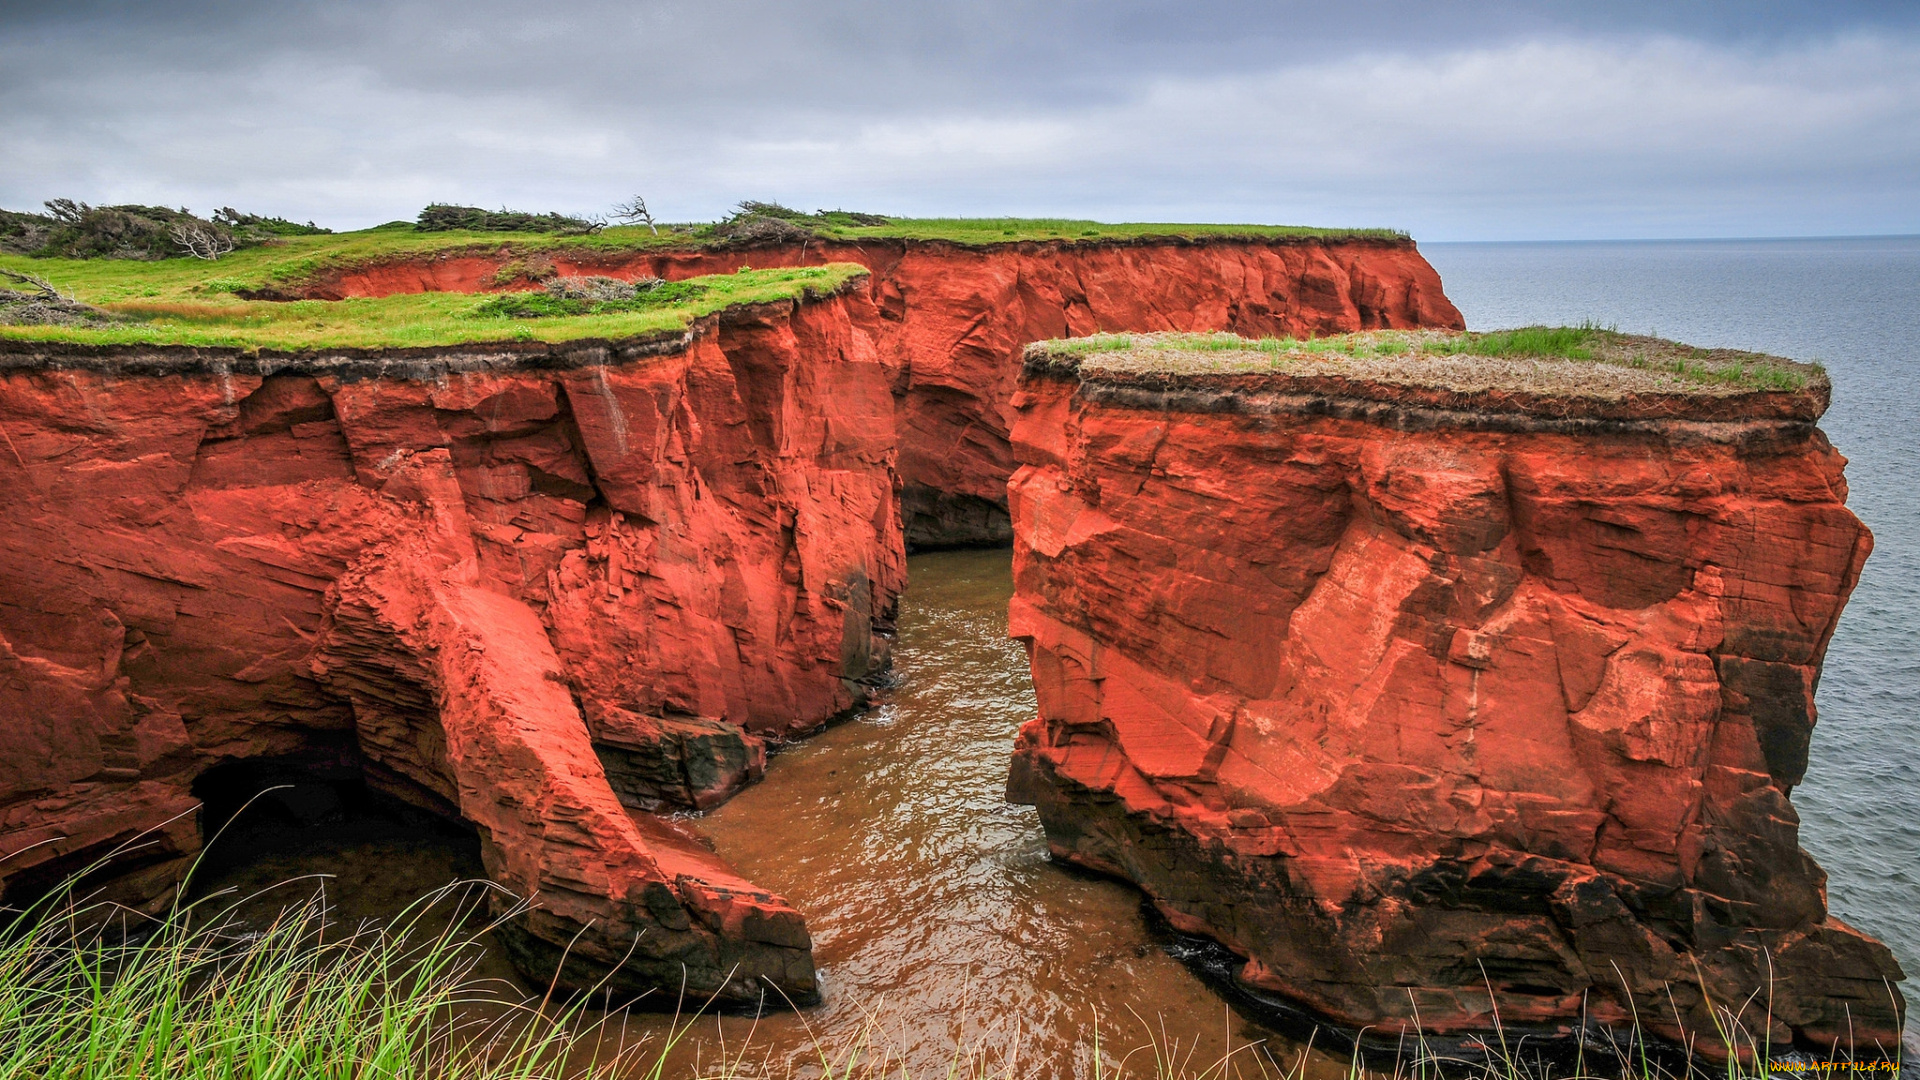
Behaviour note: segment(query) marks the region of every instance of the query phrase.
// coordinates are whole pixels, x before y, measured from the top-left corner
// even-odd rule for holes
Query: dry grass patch
[[[1286,376],[1339,376],[1354,380],[1471,393],[1512,392],[1542,395],[1617,398],[1640,393],[1724,396],[1761,391],[1795,392],[1826,378],[1822,367],[1762,354],[1722,349],[1701,349],[1676,342],[1588,325],[1576,327],[1534,327],[1482,333],[1439,331],[1371,331],[1309,339],[1281,338],[1249,339],[1230,334],[1107,334],[1037,343],[1027,349],[1028,363],[1078,370],[1085,378],[1105,374],[1193,376],[1267,374]]]

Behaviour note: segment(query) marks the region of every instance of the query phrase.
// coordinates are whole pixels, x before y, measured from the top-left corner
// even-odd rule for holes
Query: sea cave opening
[[[356,753],[338,749],[226,761],[201,773],[191,791],[202,804],[197,818],[203,847],[187,883],[185,899],[216,911],[238,903],[240,918],[271,917],[279,910],[317,898],[325,907],[327,921],[348,926],[389,920],[448,884],[484,880],[479,836],[471,825],[410,803],[369,783]]]

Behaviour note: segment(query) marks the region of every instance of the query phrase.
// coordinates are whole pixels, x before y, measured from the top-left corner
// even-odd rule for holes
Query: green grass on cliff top
[[[118,299],[107,289],[48,272],[45,260],[0,259],[0,266],[37,273],[88,302],[99,303],[122,321],[96,326],[0,325],[0,339],[97,345],[161,345],[305,351],[335,348],[402,348],[519,341],[559,342],[584,339],[622,339],[683,330],[698,318],[732,306],[787,300],[809,292],[822,295],[869,271],[856,264],[838,263],[815,267],[756,270],[688,279],[698,294],[678,302],[608,313],[528,319],[489,315],[481,308],[500,294],[424,293],[334,301],[243,301],[227,295]],[[69,264],[89,271],[141,267],[166,272],[198,260],[133,263],[111,259]]]
[[[1448,386],[1464,390],[1506,389],[1533,392],[1597,392],[1734,393],[1748,391],[1797,391],[1825,373],[1822,367],[1762,354],[1720,349],[1708,350],[1588,324],[1576,327],[1537,326],[1491,332],[1371,331],[1311,339],[1273,338],[1249,339],[1226,333],[1105,334],[1035,343],[1027,347],[1028,359],[1076,361],[1085,373],[1198,375],[1221,374],[1336,375],[1381,382]]]
[[[826,230],[830,239],[852,240],[887,237],[924,240],[941,240],[970,245],[1039,241],[1087,242],[1158,237],[1200,238],[1209,237],[1239,237],[1263,239],[1348,239],[1407,240],[1406,232],[1376,228],[1328,228],[1250,224],[1114,223],[1067,219],[975,218],[897,219],[876,227],[834,227]]]
[[[615,255],[625,252],[699,251],[725,247],[725,241],[688,226],[665,226],[657,236],[643,226],[619,226],[584,235],[464,231],[422,232],[405,221],[358,232],[280,238],[274,243],[235,251],[214,262],[185,258],[145,261],[110,259],[72,260],[0,255],[0,266],[35,273],[87,302],[99,304],[146,300],[199,300],[241,292],[292,291],[330,272],[418,257],[455,253],[505,255],[508,260],[561,251]],[[1382,229],[1322,229],[1297,226],[1137,223],[1115,224],[1065,219],[957,218],[949,219],[893,219],[879,226],[816,225],[819,241],[855,241],[872,238],[940,240],[969,245],[1048,241],[1079,243],[1157,237],[1244,237],[1266,239],[1405,239],[1405,233]]]

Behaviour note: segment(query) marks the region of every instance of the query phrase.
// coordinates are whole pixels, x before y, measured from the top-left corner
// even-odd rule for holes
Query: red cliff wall
[[[1428,1032],[1487,1030],[1492,1020],[1564,1030],[1583,1015],[1610,1025],[1639,1018],[1676,1039],[1669,989],[1689,1030],[1709,1041],[1714,1028],[1701,987],[1722,1005],[1773,998],[1772,1042],[1897,1046],[1896,967],[1886,949],[1827,915],[1822,872],[1799,847],[1790,791],[1804,773],[1822,654],[1871,541],[1844,503],[1843,461],[1813,424],[1825,395],[1778,395],[1773,419],[1688,419],[1687,407],[1569,418],[1552,403],[1395,401],[1396,390],[1362,403],[1303,386],[1173,389],[1101,384],[1035,369],[1014,402],[1015,635],[1028,642],[1041,714],[1020,733],[1009,795],[1038,805],[1055,855],[1138,882],[1177,928],[1215,937],[1247,959],[1238,980],[1353,1026],[1392,1032],[1416,1016]]]
[[[744,263],[759,267],[855,262],[870,267],[878,319],[869,327],[879,353],[901,374],[896,390],[909,544],[929,546],[1008,541],[1005,483],[1015,467],[1007,438],[1020,351],[1030,341],[1122,330],[1232,331],[1246,335],[1300,336],[1379,328],[1463,328],[1461,316],[1444,295],[1439,278],[1411,242],[1288,240],[1148,240],[1120,243],[1017,243],[988,247],[884,239],[710,252],[618,253],[566,250],[518,267],[535,274],[685,277],[731,272]],[[497,284],[515,257],[506,250],[360,267],[321,280],[305,294],[326,298],[531,287],[525,278]]]
[[[140,351],[51,356],[16,347],[0,372],[0,551],[0,853],[0,882],[16,900],[156,829],[117,863],[113,895],[144,906],[162,904],[199,845],[192,781],[215,762],[242,757],[347,762],[384,791],[475,825],[489,875],[538,905],[511,935],[517,956],[544,977],[571,941],[569,982],[586,985],[627,960],[614,986],[687,988],[752,1001],[769,987],[800,1001],[816,992],[808,936],[800,916],[643,811],[710,805],[759,773],[765,735],[804,730],[865,701],[865,681],[882,669],[894,599],[904,584],[890,373],[864,328],[873,318],[864,291],[735,313],[663,344],[282,359]]]
[[[547,972],[573,937],[571,983],[590,984],[629,954],[615,985],[679,987],[710,991],[749,1001],[770,985],[801,1001],[815,988],[805,926],[784,900],[754,889],[649,812],[712,806],[760,774],[767,736],[805,731],[861,703],[885,662],[895,598],[904,584],[905,519],[925,544],[1005,540],[1010,403],[1020,347],[1031,339],[1103,329],[1226,328],[1273,334],[1459,322],[1411,244],[1258,243],[958,246],[885,242],[863,246],[693,254],[554,266],[554,272],[674,276],[858,256],[878,272],[832,300],[727,313],[681,340],[272,357],[185,350],[52,350],[16,343],[0,351],[0,693],[0,884],[9,901],[31,896],[113,852],[111,895],[139,906],[163,905],[201,843],[194,782],[222,762],[261,760],[366,778],[374,787],[476,827],[490,875],[538,904],[510,937],[522,965]],[[373,268],[340,277],[331,295],[484,286],[506,254]]]

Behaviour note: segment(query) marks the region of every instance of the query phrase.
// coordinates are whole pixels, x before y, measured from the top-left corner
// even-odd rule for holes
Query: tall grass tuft
[[[158,919],[66,898],[19,913],[0,941],[0,1080],[117,1080],[127,1078],[338,1080],[524,1080],[633,1074],[647,1046],[623,1043],[601,1024],[587,1023],[585,997],[568,1004],[524,1000],[511,988],[474,977],[480,947],[453,922],[439,934],[422,932],[428,910],[460,899],[445,891],[417,904],[386,926],[336,932],[318,898],[286,907],[264,930],[240,923],[236,909],[182,904]]]
[[[1550,357],[1584,360],[1591,360],[1596,339],[1615,332],[1588,322],[1574,327],[1535,326],[1473,334],[1462,334],[1429,346],[1428,351],[1443,354],[1463,353],[1492,357],[1513,356]]]

